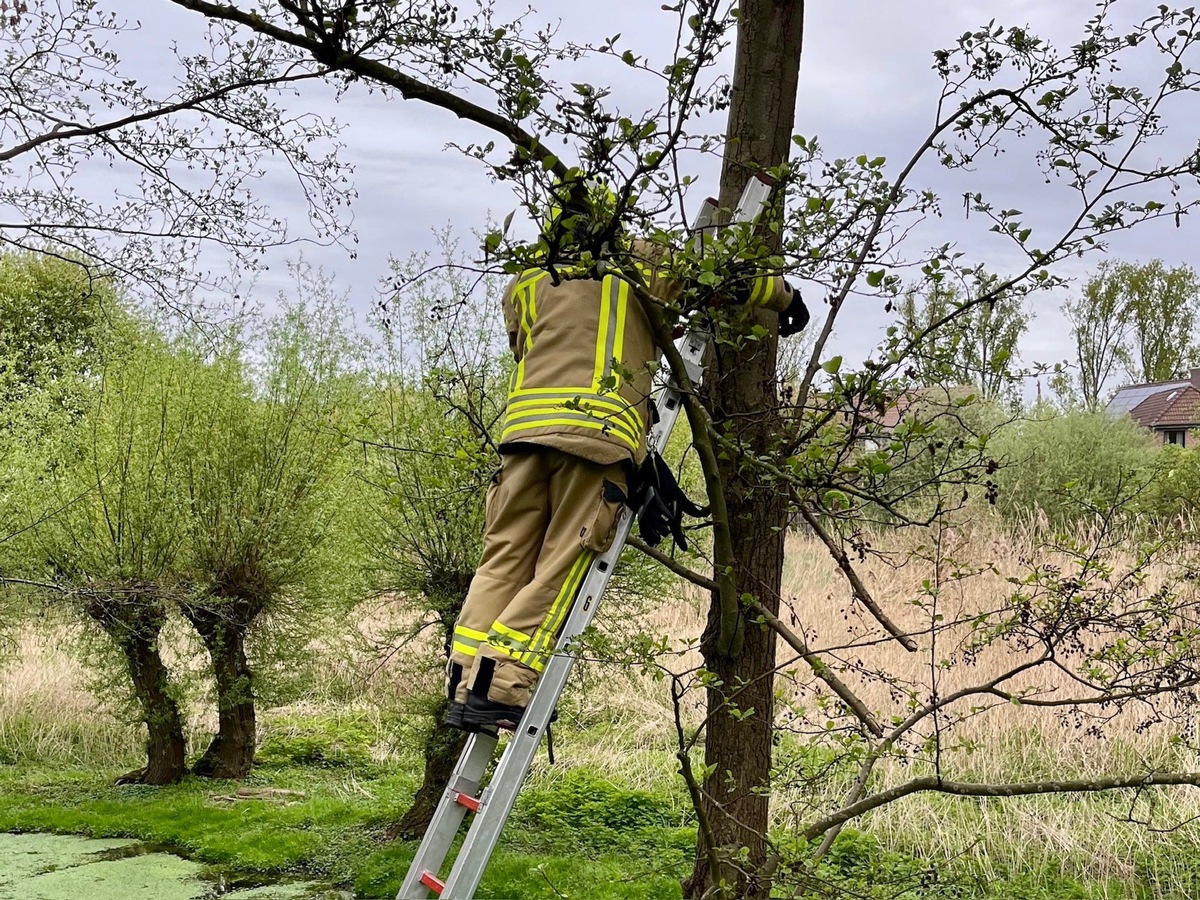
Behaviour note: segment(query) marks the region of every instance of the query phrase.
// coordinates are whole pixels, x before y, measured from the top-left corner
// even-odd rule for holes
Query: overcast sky
[[[950,46],[958,35],[993,18],[1007,24],[1022,24],[1062,45],[1073,44],[1096,7],[1092,0],[809,0],[795,131],[818,136],[830,155],[885,155],[893,173],[925,135],[933,121],[939,81],[930,69],[932,50]],[[370,308],[390,257],[432,247],[431,232],[449,223],[465,237],[491,214],[500,219],[517,205],[505,187],[488,181],[482,167],[446,145],[491,137],[443,111],[359,89],[348,91],[336,105],[328,90],[306,90],[296,105],[337,119],[346,125],[342,135],[359,195],[353,211],[358,241],[356,260],[341,248],[307,248],[304,255],[336,275],[360,312]],[[675,16],[660,10],[659,0],[531,0],[535,22],[560,22],[563,37],[591,40],[620,31],[635,51],[662,60],[671,50]],[[970,187],[992,193],[997,206],[1025,209],[1031,224],[1055,222],[1067,209],[1067,195],[1044,183],[1015,144],[1013,154],[987,163],[971,176]],[[137,73],[150,84],[165,67],[171,42],[187,45],[197,39],[200,17],[162,0],[105,0],[105,4],[143,23]],[[917,183],[935,187],[944,195],[943,218],[928,223],[914,238],[919,249],[952,239],[970,256],[1005,271],[1008,249],[965,220],[961,196],[965,183],[930,166],[918,173]],[[1199,218],[1178,229],[1154,223],[1113,242],[1113,254],[1130,259],[1163,258],[1168,264],[1193,263]],[[1067,326],[1057,310],[1062,295],[1037,300],[1035,321],[1021,348],[1024,361],[1055,362],[1071,355]],[[617,105],[632,109],[657,105],[654,82],[638,78],[625,67],[588,62],[577,71],[557,71],[559,81],[587,80],[611,85]],[[877,341],[888,320],[876,301],[859,300],[839,326],[835,351],[860,361]],[[261,182],[261,196],[294,223],[304,223],[302,200],[282,165]],[[1176,147],[1195,142],[1200,105],[1173,110]],[[283,287],[283,255],[277,254],[254,290],[267,302]],[[715,192],[716,164],[697,163],[702,195]],[[1149,0],[1124,0],[1125,15],[1149,14],[1158,4]],[[1095,257],[1064,267],[1074,277],[1084,276],[1099,260]]]

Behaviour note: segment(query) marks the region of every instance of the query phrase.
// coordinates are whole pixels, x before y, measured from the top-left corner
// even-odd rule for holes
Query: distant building
[[[1155,433],[1162,445],[1171,444],[1186,447],[1200,445],[1197,435],[1188,432],[1200,431],[1200,368],[1192,368],[1188,379],[1165,382],[1130,385],[1119,389],[1107,406],[1107,411],[1112,415],[1128,414],[1139,424]]]

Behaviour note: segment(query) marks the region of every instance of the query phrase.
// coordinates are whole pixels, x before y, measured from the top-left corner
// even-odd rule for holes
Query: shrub
[[[1052,528],[1061,529],[1080,524],[1092,515],[1091,507],[1104,508],[1128,496],[1138,482],[1148,481],[1152,476],[1155,453],[1153,438],[1128,417],[1114,417],[1106,413],[1075,410],[1064,413],[1045,407],[1035,409],[1028,418],[999,429],[988,445],[1001,465],[996,477],[998,486],[997,507],[1007,520],[1028,520],[1043,517]]]

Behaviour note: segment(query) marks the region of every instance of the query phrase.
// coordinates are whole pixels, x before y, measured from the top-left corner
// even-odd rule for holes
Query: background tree
[[[962,291],[953,283],[934,280],[921,297],[915,287],[904,292],[900,307],[902,327],[908,335],[929,334],[923,342],[916,342],[910,365],[918,383],[928,386],[973,385],[984,400],[1011,399],[1014,393],[1017,344],[1029,326],[1029,316],[1023,300],[1001,296],[980,305],[972,302],[974,297],[987,292],[1001,279],[979,271],[968,285],[969,293],[965,299]],[[947,319],[945,327],[931,329],[930,325]]]
[[[24,570],[17,572],[21,582],[64,602],[105,634],[120,660],[147,731],[147,766],[120,779],[151,784],[171,784],[184,776],[185,748],[183,722],[174,686],[160,650],[160,636],[178,594],[185,590],[186,580],[179,560],[185,528],[178,487],[178,466],[184,441],[179,390],[194,373],[188,361],[174,356],[154,335],[142,332],[107,360],[81,419],[42,479],[30,484],[30,493],[22,498],[26,509]]]
[[[480,558],[485,496],[499,462],[494,440],[503,412],[507,386],[507,343],[500,318],[501,281],[495,276],[477,277],[448,230],[439,234],[442,255],[434,267],[426,255],[391,262],[396,291],[380,310],[381,349],[369,414],[353,433],[363,447],[363,464],[358,471],[366,513],[360,518],[373,592],[404,609],[409,624],[385,639],[393,655],[418,645],[427,631],[436,653],[416,655],[419,669],[435,668],[440,689],[443,653]],[[395,837],[420,838],[428,825],[465,743],[465,734],[442,724],[449,703],[441,690],[429,708],[430,717],[423,741],[424,774],[411,805],[390,830]]]
[[[1189,367],[1197,358],[1196,326],[1200,307],[1200,285],[1194,270],[1185,264],[1168,270],[1160,259],[1143,264],[1120,263],[1104,274],[1104,279],[1113,281],[1117,292],[1124,298],[1130,330],[1132,357],[1131,378],[1145,382],[1166,381],[1185,376]]]
[[[1099,264],[1097,271],[1086,281],[1081,297],[1064,303],[1064,311],[1072,327],[1071,332],[1076,344],[1077,381],[1080,398],[1087,410],[1098,410],[1107,383],[1121,366],[1130,371],[1133,363],[1129,342],[1131,329],[1129,298],[1121,286],[1120,264],[1105,260]]]
[[[293,241],[286,222],[258,201],[253,183],[269,156],[286,156],[300,188],[312,203],[309,219],[317,240],[336,241],[347,233],[337,213],[349,198],[334,123],[283,113],[282,95],[298,83],[327,76],[329,70],[289,71],[274,43],[239,39],[229,30],[211,46],[215,55],[190,55],[177,47],[173,86],[168,87],[162,68],[154,67],[154,84],[133,75],[115,47],[141,26],[93,0],[65,4],[52,0],[24,0],[19,13],[1,17],[0,64],[7,75],[0,87],[0,106],[23,111],[0,122],[0,246],[54,256],[84,268],[91,277],[117,277],[131,290],[142,287],[170,306],[187,305],[179,286],[212,280],[196,263],[201,246],[219,247],[236,255],[241,267],[255,266],[261,248]],[[105,190],[115,184],[122,189],[107,196]]]
[[[187,404],[186,449],[178,460],[180,500],[185,515],[187,559],[194,587],[179,604],[184,616],[196,630],[210,658],[215,681],[219,731],[194,767],[195,774],[219,778],[243,778],[251,771],[256,743],[255,697],[262,678],[256,672],[249,643],[253,639],[261,666],[303,653],[309,639],[320,632],[335,611],[346,611],[359,599],[355,572],[358,566],[347,517],[351,466],[341,430],[355,415],[361,395],[355,341],[345,330],[346,313],[325,277],[302,264],[293,267],[299,302],[280,301],[288,310],[270,324],[261,347],[245,346],[236,339],[206,364],[203,378],[209,383],[193,388],[194,401]],[[248,355],[258,349],[264,359],[253,378]]]
[[[0,576],[15,572],[24,565],[18,558],[24,542],[19,540],[30,523],[26,504],[47,471],[47,464],[88,405],[100,368],[114,345],[115,325],[125,317],[110,281],[89,280],[76,265],[34,254],[0,253]],[[0,614],[0,627],[17,619],[16,605],[9,622]]]

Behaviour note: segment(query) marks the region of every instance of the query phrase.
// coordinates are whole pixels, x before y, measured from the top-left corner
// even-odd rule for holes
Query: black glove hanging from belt
[[[809,312],[802,298],[798,288],[793,289],[785,280],[784,285],[793,296],[786,309],[779,314],[779,335],[784,338],[800,333],[807,325],[810,319]]]
[[[658,453],[650,452],[634,476],[628,504],[637,511],[640,535],[650,546],[655,546],[669,535],[673,536],[678,546],[685,551],[689,548],[682,527],[682,516],[703,517],[708,515],[709,509],[693,502],[684,493],[670,468]]]

